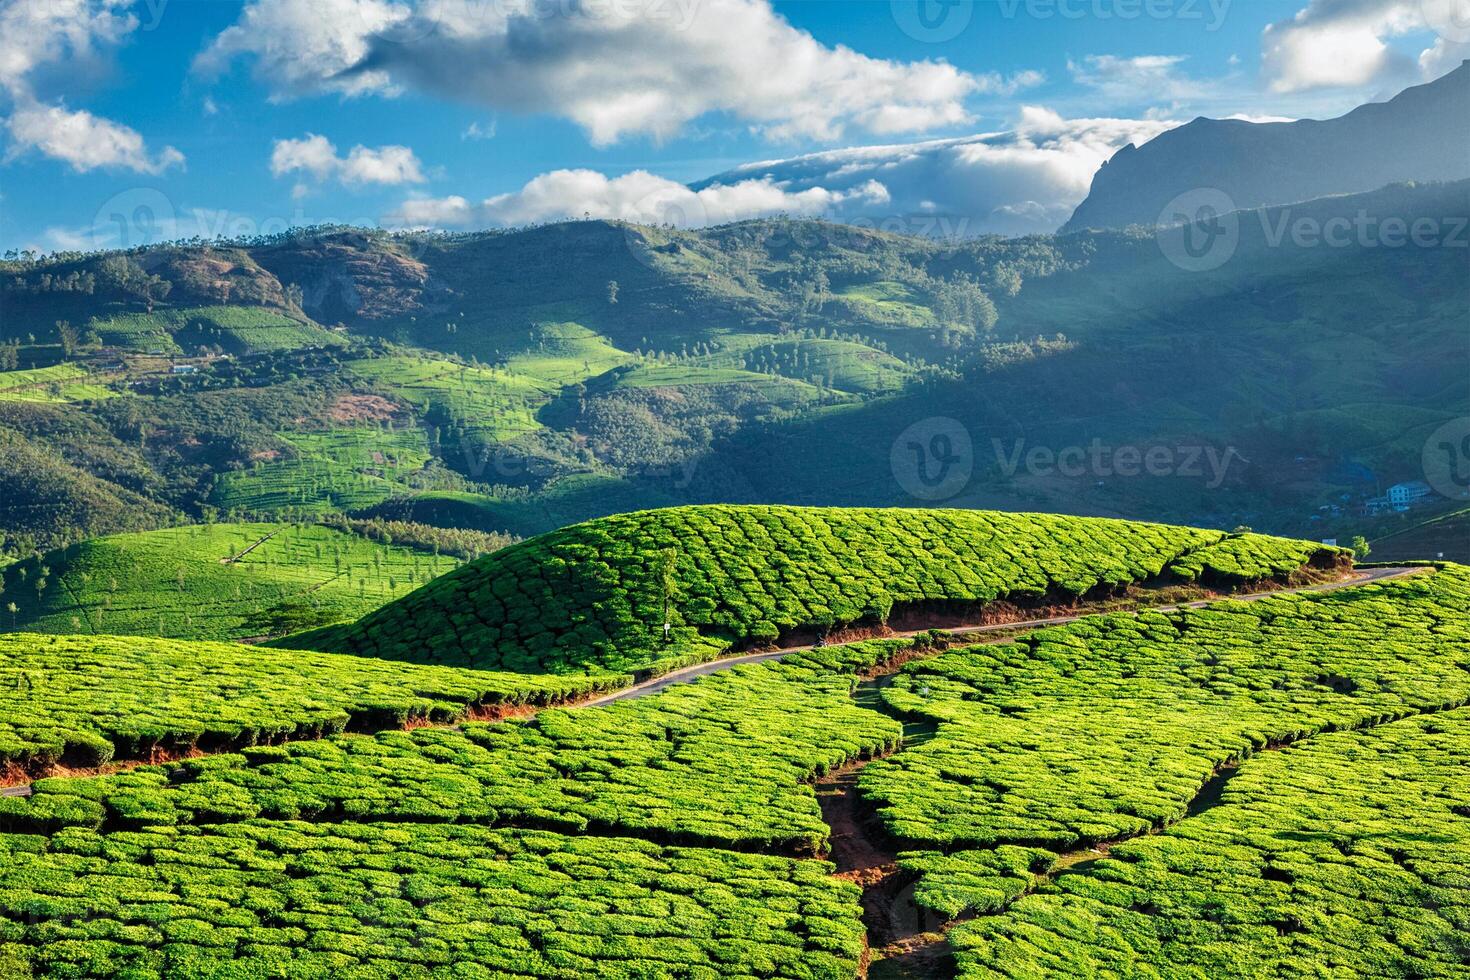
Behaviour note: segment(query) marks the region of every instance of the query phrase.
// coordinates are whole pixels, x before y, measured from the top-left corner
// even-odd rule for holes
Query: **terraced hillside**
[[[1309,563],[1328,568],[1344,557],[1338,550],[1298,541],[1113,520],[946,510],[805,508],[715,505],[642,512],[593,521],[536,538],[477,561],[352,624],[285,639],[279,644],[394,659],[517,671],[655,671],[712,657],[735,646],[778,643],[798,632],[820,635],[853,624],[881,626],[898,614],[984,617],[988,603],[1063,604],[1163,579],[1230,585],[1288,576]]]
[[[391,533],[369,536],[342,526],[251,523],[190,526],[94,539],[17,562],[0,571],[0,605],[16,605],[0,617],[0,627],[36,632],[109,634],[215,640],[234,640],[279,634],[358,617],[457,567],[463,559],[440,551],[426,539],[410,541],[415,529],[402,528],[396,545]],[[507,539],[464,533],[488,551]],[[453,534],[427,529],[430,538],[452,538]]]
[[[603,708],[549,709],[524,720],[321,738],[85,779],[43,779],[29,799],[1,799],[0,962],[17,977],[236,976],[826,977],[887,976],[1279,976],[1297,970],[1392,977],[1461,976],[1470,966],[1462,935],[1469,898],[1465,812],[1470,803],[1470,568],[1447,566],[1374,584],[1181,609],[1095,616],[997,644],[947,649],[930,636],[813,649]],[[864,842],[876,863],[854,863],[853,838],[829,834],[829,809],[812,782],[854,766],[870,812],[896,835]],[[933,933],[905,920],[905,909],[927,915]]]

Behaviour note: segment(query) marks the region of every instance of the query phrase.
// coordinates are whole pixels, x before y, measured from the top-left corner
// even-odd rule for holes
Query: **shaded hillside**
[[[7,471],[7,534],[47,548],[95,535],[211,516],[274,519],[348,511],[527,535],[610,512],[689,502],[914,503],[940,499],[956,504],[1131,516],[1329,536],[1357,532],[1312,517],[1351,519],[1360,502],[1393,482],[1420,478],[1422,442],[1437,425],[1470,412],[1464,333],[1470,328],[1470,251],[1453,243],[1455,222],[1470,214],[1469,183],[1403,185],[1233,217],[1241,232],[1207,270],[1174,263],[1184,232],[1103,231],[1020,239],[935,242],[810,221],[764,220],[690,232],[587,221],[496,233],[408,236],[337,228],[227,246],[173,246],[125,255],[141,273],[120,271],[111,255],[8,262],[0,270],[0,434],[30,451]],[[937,498],[905,484],[899,433],[933,419],[955,419],[970,442],[969,473]],[[1069,475],[1010,465],[1033,447],[1056,453],[1093,444],[1142,452],[1158,446],[1179,458],[1168,479],[1116,479],[1091,464]],[[1429,219],[1447,241],[1390,248],[1377,239],[1326,245],[1291,232],[1362,214],[1379,224]],[[1212,473],[1205,452],[1228,464]]]
[[[1387,102],[1364,105],[1337,119],[1262,123],[1201,118],[1159,135],[1139,148],[1128,144],[1103,165],[1094,178],[1088,197],[1078,207],[1061,232],[1176,220],[1162,214],[1166,205],[1181,194],[1206,189],[1222,191],[1240,210],[1289,203],[1330,195],[1368,191],[1389,183],[1410,180],[1456,180],[1470,174],[1470,68],[1470,61],[1437,80],[1406,90]]]
[[[535,672],[660,670],[713,657],[733,645],[777,642],[798,629],[818,634],[860,622],[878,626],[900,612],[979,614],[988,602],[1066,602],[1169,574],[1178,580],[1239,583],[1285,575],[1314,560],[1335,561],[1334,550],[1303,542],[1134,522],[951,510],[710,506],[630,513],[566,528],[486,556],[353,623],[276,641],[280,645],[430,663]]]

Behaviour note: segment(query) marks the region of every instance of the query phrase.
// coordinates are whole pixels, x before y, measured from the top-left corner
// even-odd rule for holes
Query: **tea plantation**
[[[0,573],[0,605],[13,602],[17,610],[0,618],[0,626],[36,632],[113,634],[211,640],[230,640],[278,634],[356,618],[458,566],[459,560],[427,549],[380,542],[339,528],[311,525],[245,523],[188,526],[92,539],[15,563]]]
[[[0,761],[41,770],[48,765],[97,766],[116,758],[145,759],[154,749],[235,748],[292,738],[317,737],[350,728],[375,730],[421,720],[449,721],[477,708],[551,703],[581,694],[622,686],[628,678],[615,676],[530,676],[386,662],[341,655],[268,650],[236,645],[115,637],[50,636],[0,633]]]
[[[1105,858],[1058,877],[1054,885],[1019,901],[1006,913],[961,924],[950,933],[964,978],[1133,975],[1193,977],[1252,976],[1464,977],[1470,974],[1470,708],[1404,720],[1362,732],[1338,732],[1254,760],[1227,783],[1221,804],[1163,833],[1116,846]]]
[[[528,721],[303,741],[92,779],[43,779],[30,800],[0,800],[0,812],[16,827],[43,829],[60,824],[107,828],[264,818],[279,819],[466,821],[584,833],[638,834],[669,842],[811,854],[824,847],[828,835],[808,779],[864,755],[880,754],[898,747],[902,728],[893,718],[857,707],[849,696],[856,674],[910,647],[912,641],[874,641],[777,662],[736,668],[650,698],[619,702],[602,709],[546,710]]]
[[[29,797],[0,797],[0,976],[28,978],[716,978],[852,979],[893,951],[865,948],[873,895],[833,871],[854,832],[891,858],[882,873],[947,928],[953,961],[926,975],[977,977],[1468,976],[1470,965],[1470,568],[1449,564],[1369,585],[1098,616],[976,646],[929,634],[807,649],[600,707],[554,707],[496,722],[469,720],[480,707],[556,700],[629,682],[608,664],[664,665],[756,639],[736,601],[784,631],[850,621],[832,611],[974,614],[985,597],[1050,607],[1136,585],[1300,580],[1340,564],[1340,552],[1305,543],[1145,524],[935,511],[864,512],[712,507],[627,515],[512,546],[460,569],[353,625],[307,635],[338,640],[433,624],[425,596],[448,602],[444,582],[509,581],[507,568],[544,569],[540,621],[572,631],[592,623],[644,644],[534,673],[403,662],[412,658],[124,638],[15,636],[0,640],[0,702],[17,764],[92,746],[143,755],[151,745],[206,746],[216,753],[98,775],[38,779]],[[672,654],[640,632],[641,618],[603,598],[623,583],[658,609],[668,594],[678,632]],[[854,764],[864,830],[831,826],[815,781]],[[448,622],[465,650],[505,625],[467,604]],[[742,596],[691,622],[693,598],[724,588]]]
[[[1340,554],[1334,549],[1297,541],[1115,520],[967,511],[715,505],[648,511],[596,520],[532,539],[459,569],[359,622],[286,641],[290,645],[415,661],[531,672],[651,670],[710,658],[734,646],[776,642],[797,629],[820,631],[855,622],[885,623],[894,610],[922,604],[956,610],[995,600],[1060,603],[1168,576],[1211,584],[1234,584],[1280,576],[1310,562],[1331,565]]]

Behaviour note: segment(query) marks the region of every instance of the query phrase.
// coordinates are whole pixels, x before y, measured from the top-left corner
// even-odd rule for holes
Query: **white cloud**
[[[393,226],[454,228],[516,225],[583,217],[624,220],[637,223],[698,227],[775,214],[824,215],[844,204],[856,202],[879,205],[887,199],[887,189],[874,179],[842,191],[813,187],[791,192],[766,179],[745,180],[729,184],[712,184],[697,191],[679,183],[641,170],[611,178],[595,170],[556,170],[534,178],[517,191],[492,197],[476,205],[461,196],[410,199],[385,221]]]
[[[11,159],[33,150],[66,163],[79,172],[116,167],[154,175],[184,162],[184,156],[170,145],[155,154],[149,152],[141,134],[122,124],[36,97],[33,82],[38,69],[56,65],[74,66],[98,56],[100,50],[119,44],[138,27],[138,20],[129,10],[130,0],[0,0],[0,89],[9,97],[13,110],[3,124],[10,137],[5,159]]]
[[[359,145],[353,147],[345,157],[339,156],[335,145],[325,137],[317,134],[308,134],[300,139],[275,140],[270,164],[273,177],[282,177],[292,174],[304,174],[319,182],[335,178],[348,185],[372,184],[390,186],[425,182],[421,164],[409,146],[387,145],[374,149]],[[298,183],[292,194],[300,198],[305,192],[305,185]]]
[[[1018,234],[1055,231],[1085,196],[1097,167],[1125,144],[1143,142],[1177,124],[1169,121],[1116,119],[1066,119],[1047,109],[1026,106],[1012,131],[917,143],[857,147],[746,165],[689,186],[640,170],[613,179],[594,170],[560,170],[542,174],[515,191],[475,202],[461,196],[407,199],[384,221],[393,226],[457,228],[504,226],[589,216],[645,223],[701,226],[781,213],[866,224],[898,231],[935,235]]]
[[[366,57],[372,40],[409,19],[412,13],[408,6],[383,0],[254,0],[244,8],[238,22],[221,32],[194,60],[194,71],[210,79],[224,73],[238,56],[253,56],[255,76],[282,95],[329,90],[350,96],[372,93],[395,94],[396,88],[382,72],[359,72],[348,77],[342,74]]]
[[[1455,66],[1470,53],[1470,35],[1456,29],[1456,14],[1460,29],[1470,24],[1470,0],[1312,0],[1292,18],[1267,26],[1262,35],[1263,72],[1274,92],[1287,93],[1320,88],[1367,86],[1394,75],[1411,75],[1416,63],[1389,43],[1393,38],[1441,32],[1417,57],[1419,75],[1431,79]]]
[[[857,147],[745,165],[712,179],[725,184],[747,180],[765,180],[791,194],[816,187],[838,194],[871,181],[880,181],[889,195],[880,205],[861,199],[838,202],[828,217],[923,233],[952,234],[1022,234],[1055,231],[1086,195],[1097,168],[1123,145],[1141,143],[1178,124],[1174,121],[1149,119],[1066,119],[1046,108],[1024,106],[1013,130],[918,143]]]
[[[101,168],[117,167],[154,175],[184,163],[184,156],[170,145],[156,154],[150,154],[141,135],[128,127],[94,115],[84,110],[69,110],[63,105],[43,105],[23,101],[18,103],[5,125],[14,144],[7,156],[14,156],[27,149],[34,149],[50,157],[67,163],[79,173]]]
[[[1006,95],[1040,83],[1042,75],[1028,70],[1009,77],[969,74],[941,60],[906,62],[869,57],[842,45],[828,47],[774,13],[768,0],[631,0],[617,3],[487,3],[482,0],[420,0],[416,7],[384,0],[252,0],[236,24],[222,33],[195,61],[200,72],[217,75],[237,56],[254,57],[256,74],[282,97],[325,91],[392,94],[405,86],[510,111],[556,113],[579,123],[600,146],[637,133],[665,139],[706,113],[724,113],[772,137],[838,138],[852,127],[878,133],[913,132],[965,123],[970,117],[965,101],[975,95]]]
[[[1098,92],[1112,102],[1130,104],[1145,99],[1176,102],[1199,96],[1205,90],[1201,83],[1181,75],[1177,69],[1187,58],[1180,55],[1156,55],[1129,57],[1095,55],[1085,57],[1080,62],[1068,61],[1068,69],[1074,81]]]

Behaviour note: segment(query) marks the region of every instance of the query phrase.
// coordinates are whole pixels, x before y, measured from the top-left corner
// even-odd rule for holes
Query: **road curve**
[[[789,647],[734,656],[685,667],[576,705],[582,708],[603,706],[620,701],[650,696],[669,687],[741,665],[779,660],[791,654],[813,649],[812,645]],[[1165,611],[1206,606],[1219,601],[1253,601],[1279,595],[1308,592],[1325,592],[1408,576],[1428,570],[1425,566],[1357,569],[1352,576],[1341,581],[1238,595],[1230,595],[1184,603],[1145,607],[1152,611]],[[1075,614],[1014,622],[946,628],[944,632],[955,636],[1037,628],[1068,623],[1099,612],[1083,610]],[[928,630],[913,630],[888,634],[885,639],[904,638],[918,635]],[[1113,610],[1121,612],[1141,610]]]
[[[813,644],[738,655],[686,667],[600,697],[569,706],[576,708],[598,707],[624,700],[646,697],[669,687],[741,665],[779,660],[792,654],[814,649]],[[1162,611],[1203,607],[1219,601],[1253,601],[1277,595],[1307,592],[1324,592],[1402,577],[1428,571],[1426,566],[1359,569],[1350,577],[1336,582],[1165,605],[1145,607],[1149,610]],[[1076,614],[1007,623],[952,627],[943,631],[952,635],[966,635],[1030,629],[1067,623],[1099,612],[1085,610]],[[31,795],[31,785],[0,787],[0,797],[23,797]],[[928,630],[914,630],[886,635],[888,639],[916,636]],[[1142,610],[1113,610],[1119,612]]]

